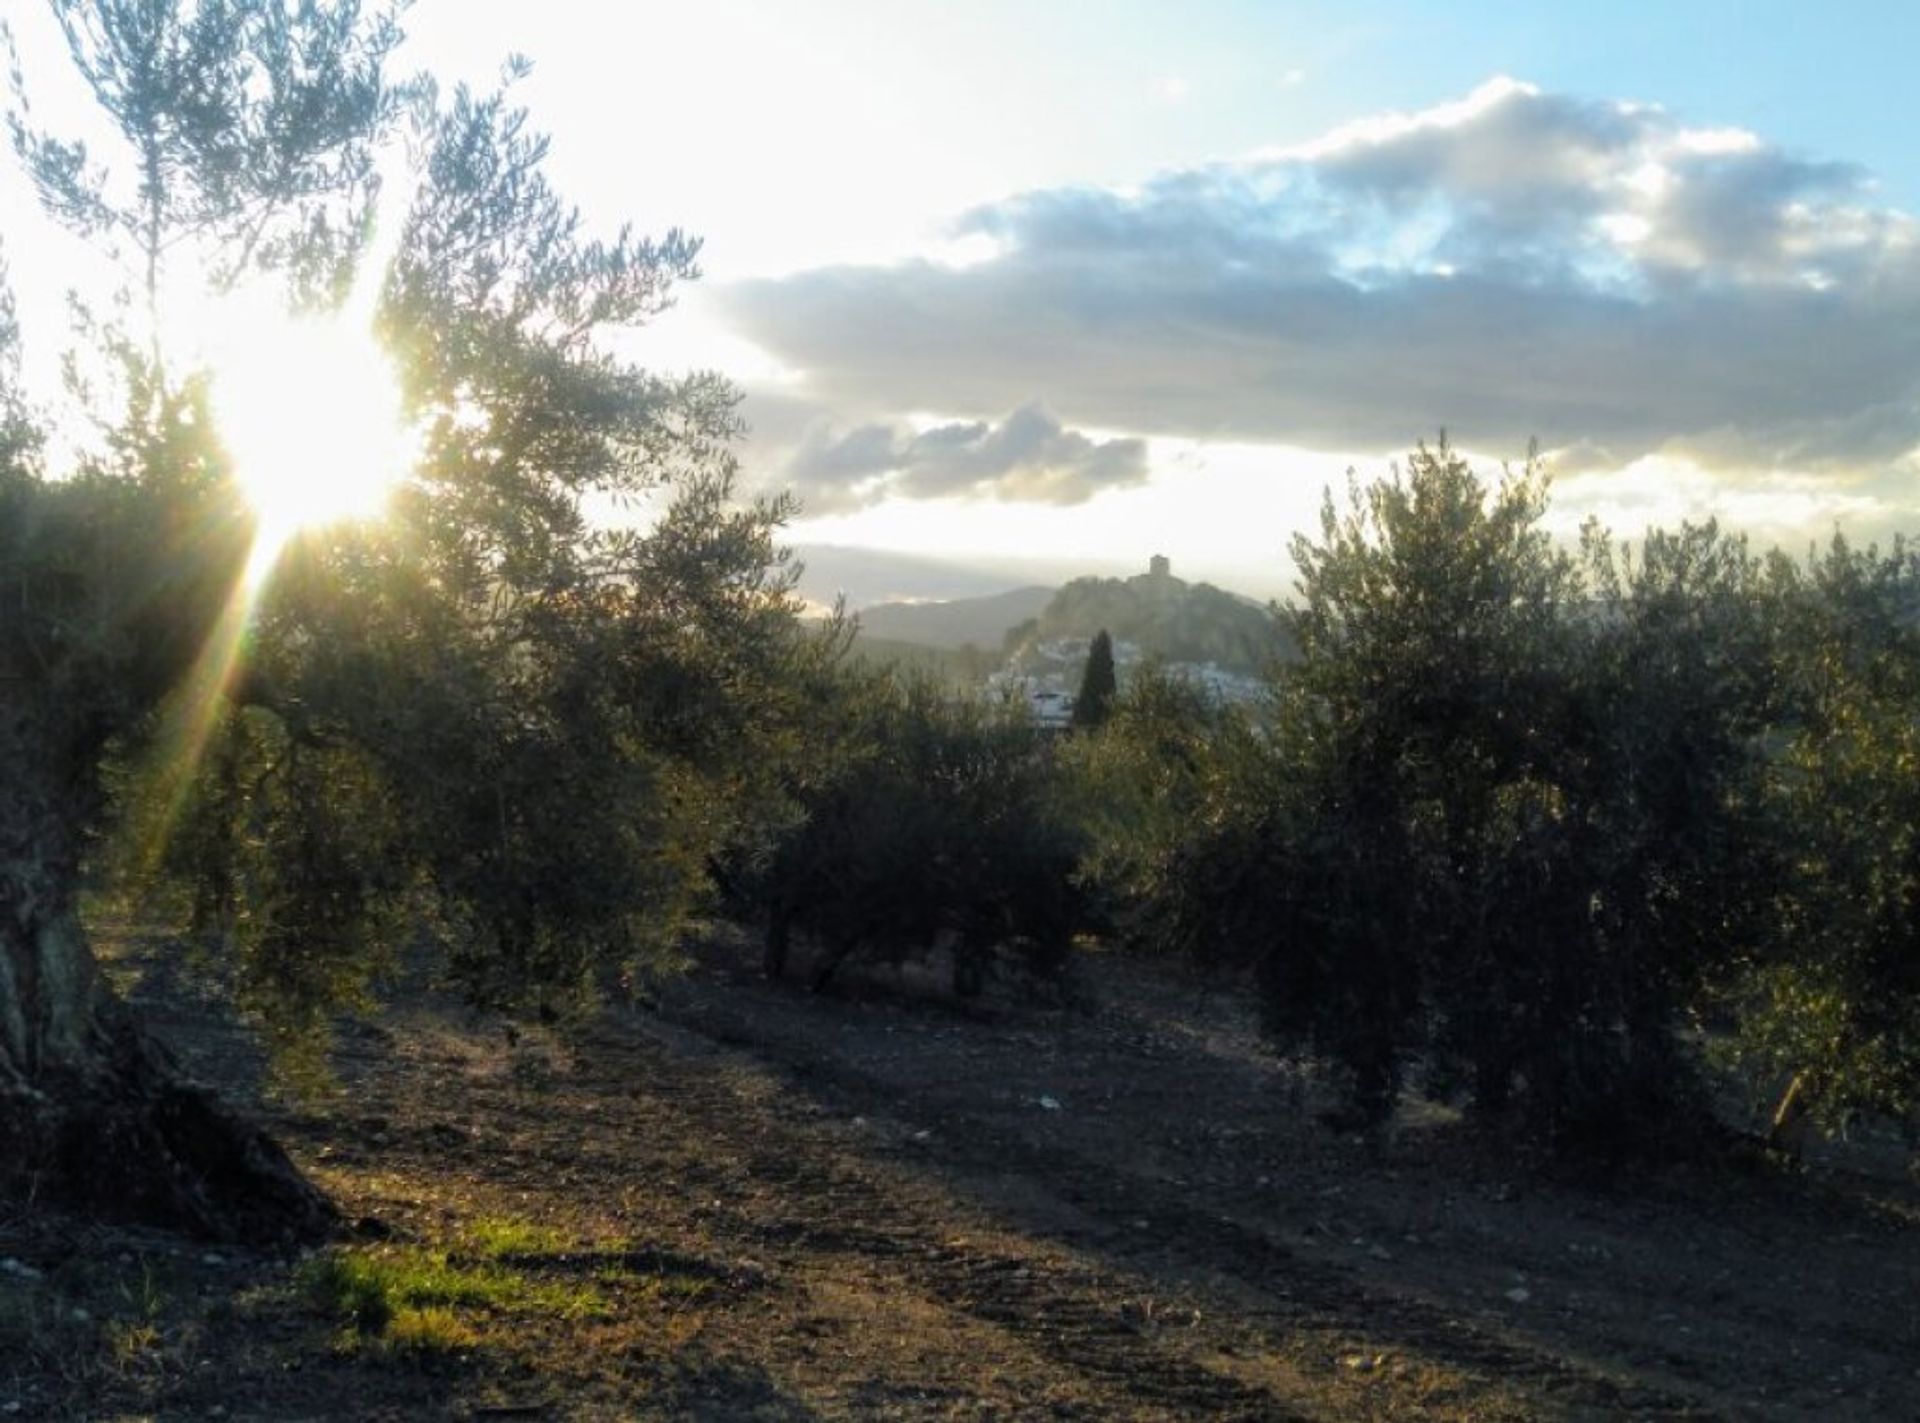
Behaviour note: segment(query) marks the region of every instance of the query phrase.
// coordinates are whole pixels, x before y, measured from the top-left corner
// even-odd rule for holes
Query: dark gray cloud
[[[1658,108],[1576,101],[1497,81],[1459,104],[1408,118],[1372,122],[1260,160],[1167,174],[1135,191],[1072,187],[1022,195],[963,216],[958,231],[992,238],[996,254],[965,268],[926,262],[819,270],[731,287],[723,301],[741,332],[804,373],[808,395],[832,410],[937,410],[975,419],[1040,400],[1068,423],[1189,437],[1277,441],[1358,452],[1392,452],[1444,425],[1465,445],[1516,450],[1531,438],[1626,459],[1671,446],[1725,465],[1802,464],[1844,472],[1902,456],[1920,440],[1920,223],[1879,205],[1859,169],[1787,155],[1742,132],[1691,130]],[[817,486],[855,476],[831,463],[892,459],[900,493],[981,488],[964,459],[903,461],[898,438],[858,429],[809,453]],[[1022,497],[1019,482],[984,481],[1003,497]]]
[[[1134,437],[1099,440],[1067,428],[1038,404],[1027,404],[997,423],[982,421],[945,424],[916,432],[892,423],[866,423],[843,433],[822,421],[803,437],[783,471],[809,512],[818,514],[855,507],[892,495],[920,498],[970,497],[1057,504],[1080,503],[1102,491],[1145,482],[1148,472],[1145,441]]]

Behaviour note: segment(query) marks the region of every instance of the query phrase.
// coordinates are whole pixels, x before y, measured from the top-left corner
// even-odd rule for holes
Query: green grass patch
[[[527,1312],[573,1319],[601,1313],[606,1308],[603,1296],[589,1286],[531,1280],[524,1273],[487,1261],[472,1265],[457,1263],[443,1250],[411,1249],[337,1250],[312,1258],[300,1271],[300,1282],[312,1304],[362,1339],[380,1339],[407,1347],[467,1347],[471,1332],[457,1311]]]
[[[519,1255],[559,1254],[568,1250],[573,1242],[567,1234],[555,1228],[504,1217],[482,1217],[474,1222],[465,1234],[477,1254],[490,1258]]]
[[[475,1330],[450,1309],[438,1307],[401,1309],[387,1326],[384,1338],[389,1347],[402,1352],[418,1353],[457,1352],[473,1348],[480,1342]]]
[[[714,1282],[709,1279],[689,1275],[661,1274],[645,1278],[643,1289],[645,1295],[659,1303],[678,1306],[694,1304],[712,1295],[715,1290]]]

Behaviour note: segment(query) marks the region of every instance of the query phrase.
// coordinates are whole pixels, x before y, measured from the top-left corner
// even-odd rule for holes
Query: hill
[[[1033,618],[1010,631],[1006,645],[1013,663],[1031,659],[1049,644],[1086,639],[1105,628],[1118,644],[1130,644],[1132,658],[1150,658],[1173,664],[1209,665],[1234,674],[1253,675],[1292,652],[1291,644],[1268,608],[1205,583],[1191,584],[1172,575],[1165,559],[1156,559],[1150,572],[1128,578],[1080,578],[1065,585]]]
[[[915,643],[927,647],[958,649],[969,645],[999,653],[1010,629],[1038,615],[1055,597],[1055,589],[1035,586],[1018,588],[989,596],[953,599],[939,602],[886,602],[859,610],[858,617],[863,634],[873,638]]]

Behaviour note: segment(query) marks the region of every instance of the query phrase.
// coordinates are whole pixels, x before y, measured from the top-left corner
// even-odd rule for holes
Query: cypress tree
[[[1111,639],[1107,630],[1101,629],[1092,640],[1087,663],[1072,715],[1072,724],[1075,728],[1092,729],[1104,724],[1110,716],[1117,689]]]

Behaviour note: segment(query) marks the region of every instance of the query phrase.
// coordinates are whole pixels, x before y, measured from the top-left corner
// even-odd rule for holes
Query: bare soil
[[[349,1251],[477,1257],[476,1230],[511,1221],[539,1240],[502,1258],[531,1283],[587,1289],[592,1307],[472,1305],[429,1347],[402,1349],[353,1336],[298,1285],[298,1263],[32,1211],[0,1216],[0,1418],[1387,1419],[1920,1418],[1920,1194],[1896,1158],[1845,1149],[1803,1169],[1758,1162],[1558,1180],[1430,1110],[1408,1110],[1385,1141],[1335,1137],[1315,1122],[1316,1084],[1262,1049],[1243,994],[1160,967],[1099,955],[1083,964],[1072,1002],[1005,986],[964,1007],[911,976],[855,973],[830,996],[761,981],[746,944],[721,942],[647,1006],[622,1007],[567,1033],[507,1027],[423,995],[342,1037],[338,1092],[298,1110],[260,1097],[260,1056],[216,985],[194,976],[165,943],[132,940],[117,968],[140,1007],[191,1068],[255,1109],[360,1229]]]

